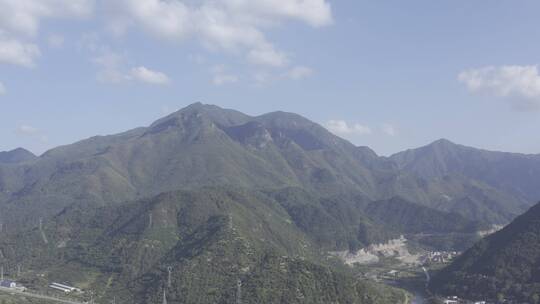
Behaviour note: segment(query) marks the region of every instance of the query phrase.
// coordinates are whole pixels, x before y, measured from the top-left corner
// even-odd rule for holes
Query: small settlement
[[[26,291],[26,289],[24,286],[17,284],[17,282],[11,280],[3,279],[1,280],[0,281],[0,287],[19,291]]]
[[[53,282],[53,283],[49,285],[49,287],[58,291],[60,291],[65,293],[82,292],[82,290],[78,288],[74,287],[64,284]]]

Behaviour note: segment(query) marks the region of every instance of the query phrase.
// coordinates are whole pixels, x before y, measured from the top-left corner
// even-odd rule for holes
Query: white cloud
[[[168,76],[162,72],[154,71],[142,66],[138,67],[132,68],[130,74],[132,78],[140,82],[151,84],[162,85],[170,83],[170,80]]]
[[[230,9],[249,16],[252,15],[262,18],[286,18],[303,21],[314,27],[326,26],[333,22],[330,4],[324,0],[260,0],[256,1],[250,0],[227,0],[225,1]]]
[[[93,12],[94,0],[0,0],[0,31],[19,35],[32,36],[36,36],[41,20],[47,18],[82,18],[87,17]]]
[[[469,90],[474,93],[480,93],[505,99],[511,102],[517,109],[526,110],[540,108],[540,76],[538,66],[531,65],[527,66],[510,65],[497,67],[493,66],[466,70],[459,74],[458,80],[466,85]]]
[[[89,16],[93,12],[94,0],[0,0],[0,63],[5,63],[18,65],[26,67],[31,67],[35,65],[34,60],[40,56],[40,50],[37,44],[30,41],[37,35],[41,21],[48,18],[81,18]]]
[[[385,134],[392,137],[397,135],[397,130],[393,125],[389,124],[383,124],[381,127],[381,131]]]
[[[117,84],[135,81],[155,85],[167,85],[171,80],[164,72],[155,71],[143,66],[134,67],[129,69],[125,67],[127,64],[123,56],[117,53],[112,51],[106,46],[101,46],[99,55],[92,60],[99,68],[97,75],[97,80],[106,83]]]
[[[0,96],[6,94],[7,92],[7,90],[5,86],[1,81],[0,84]]]
[[[287,20],[294,20],[306,23],[311,26],[316,27],[326,26],[332,23],[332,12],[330,4],[325,0],[224,0],[220,1],[206,0],[196,2],[175,0],[164,1],[156,0],[117,0],[105,2],[110,13],[109,20],[109,27],[114,33],[121,34],[134,27],[142,30],[154,36],[175,41],[180,41],[190,37],[196,38],[206,47],[213,50],[222,50],[243,56],[252,64],[276,67],[282,67],[289,64],[289,59],[287,54],[277,49],[272,43],[268,41],[264,33],[265,29],[276,26]]]
[[[326,123],[326,128],[333,133],[337,135],[367,135],[372,134],[372,129],[369,127],[358,123],[350,124],[343,120],[331,120]]]
[[[212,67],[211,72],[213,76],[212,81],[214,85],[220,86],[228,84],[236,83],[239,81],[239,77],[233,74],[227,72],[227,69],[225,65],[217,65],[217,66]]]
[[[39,129],[29,125],[24,124],[17,127],[16,132],[21,135],[33,136],[34,135],[38,134],[39,130]]]
[[[302,66],[296,66],[288,71],[286,75],[289,78],[295,80],[299,80],[312,76],[314,72],[311,68],[306,67]]]
[[[113,10],[108,10],[112,15],[112,19],[109,24],[109,28],[113,30],[116,34],[122,34],[130,27],[135,25],[151,34],[165,38],[174,39],[182,38],[190,32],[191,20],[191,11],[185,4],[179,1],[143,0],[116,0],[105,3]]]
[[[188,0],[0,0],[0,63],[6,63],[29,67],[34,66],[41,53],[37,38],[42,22],[53,19],[83,19],[92,16],[96,7],[106,14],[103,18],[112,32],[121,35],[130,30],[136,30],[144,32],[151,36],[176,42],[192,39],[199,41],[203,46],[212,51],[224,52],[238,56],[255,65],[276,68],[289,68],[291,61],[289,54],[281,50],[266,37],[266,30],[280,26],[285,22],[294,21],[316,28],[329,25],[333,23],[332,10],[329,0]],[[105,69],[100,72],[102,80],[122,81],[130,72],[119,73],[119,69]],[[53,34],[46,37],[45,42],[50,48],[61,48],[64,43],[64,36]],[[308,76],[310,71],[292,67],[287,78],[300,79]],[[234,82],[234,74],[227,77],[218,77],[217,82]],[[134,72],[133,78],[141,74]]]
[[[33,67],[35,59],[41,55],[40,51],[37,45],[31,43],[27,43],[19,41],[15,39],[4,38],[0,35],[0,63],[4,63],[22,66],[25,67]]]
[[[328,130],[337,135],[346,137],[366,135],[370,135],[375,133],[379,134],[383,134],[389,136],[397,136],[398,132],[396,128],[391,124],[382,124],[378,127],[372,128],[369,126],[358,123],[350,123],[346,121],[342,120],[330,120],[324,125]]]

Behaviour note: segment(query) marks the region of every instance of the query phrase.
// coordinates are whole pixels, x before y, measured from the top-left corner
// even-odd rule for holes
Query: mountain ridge
[[[449,266],[436,275],[431,285],[432,289],[447,294],[455,294],[472,299],[508,299],[512,300],[537,302],[540,294],[540,274],[538,270],[540,255],[540,202],[501,230],[481,240],[457,259]]]
[[[527,198],[536,196],[535,183],[516,184],[506,183],[506,188],[497,188],[525,165],[529,168],[527,178],[535,178],[540,169],[533,160],[504,153],[504,163],[493,162],[492,154],[473,149],[453,148],[425,152],[414,150],[392,158],[379,156],[368,147],[359,147],[333,134],[320,125],[294,113],[276,112],[255,116],[197,103],[168,115],[147,126],[112,135],[94,137],[52,149],[31,161],[14,164],[0,164],[0,220],[4,227],[0,241],[0,263],[20,263],[47,274],[49,279],[84,284],[100,292],[100,297],[121,296],[132,303],[156,302],[168,264],[182,270],[174,276],[175,284],[170,297],[180,303],[231,303],[237,279],[249,278],[245,293],[254,302],[273,303],[285,297],[293,303],[397,303],[400,292],[353,278],[350,273],[328,260],[328,251],[355,251],[405,235],[418,236],[418,242],[436,249],[464,247],[477,238],[475,230],[494,224],[506,223],[530,206]],[[421,235],[430,234],[458,234],[468,238],[434,240]],[[494,180],[482,175],[490,170],[499,173]],[[469,167],[483,169],[480,173],[467,171]],[[110,286],[121,286],[118,292]],[[111,279],[112,285],[103,285]]]
[[[15,164],[33,160],[38,157],[31,152],[23,148],[20,147],[13,150],[7,151],[0,151],[0,163],[7,164]]]
[[[38,199],[56,211],[70,201],[80,201],[84,204],[95,201],[100,205],[112,202],[120,202],[184,188],[212,185],[227,184],[260,188],[303,187],[319,193],[349,191],[358,192],[371,200],[383,200],[398,196],[415,203],[449,212],[458,212],[471,218],[503,225],[522,212],[534,201],[540,199],[540,189],[533,181],[540,176],[540,158],[499,152],[491,152],[454,144],[446,140],[440,140],[431,145],[399,153],[389,157],[381,157],[368,147],[358,147],[331,133],[323,127],[297,114],[278,111],[257,116],[252,116],[213,105],[196,103],[162,118],[147,126],[112,135],[92,137],[75,143],[54,148],[26,163],[0,167],[0,205],[10,201],[10,207],[17,209],[16,201],[26,201],[34,205]],[[530,174],[526,179],[519,176],[524,167]],[[469,173],[469,167],[478,168],[478,172]],[[45,211],[35,217],[47,216]],[[506,162],[494,162],[501,157]]]

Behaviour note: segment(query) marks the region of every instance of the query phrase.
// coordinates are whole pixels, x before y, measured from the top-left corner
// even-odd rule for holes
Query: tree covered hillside
[[[538,303],[540,294],[540,203],[519,217],[502,230],[482,240],[461,256],[457,260],[435,277],[432,286],[435,290],[448,294],[458,294],[474,299],[490,298],[488,299],[510,298]]]

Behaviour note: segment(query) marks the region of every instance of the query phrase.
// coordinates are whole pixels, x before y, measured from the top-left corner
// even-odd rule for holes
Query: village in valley
[[[79,304],[85,304],[110,303],[114,304],[117,302],[115,297],[104,302],[95,300],[95,292],[91,290],[87,290],[83,288],[72,286],[68,283],[48,282],[47,275],[43,273],[36,273],[32,271],[28,271],[24,274],[21,270],[21,266],[17,264],[16,270],[12,269],[11,275],[5,275],[4,270],[8,268],[0,265],[0,296],[4,295],[10,295],[15,297],[30,298],[46,301],[48,303]],[[160,304],[167,304],[167,288],[164,287],[157,303]],[[168,267],[168,285],[170,288],[172,267]],[[19,279],[11,279],[15,277]]]

